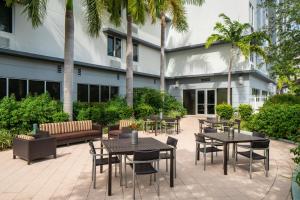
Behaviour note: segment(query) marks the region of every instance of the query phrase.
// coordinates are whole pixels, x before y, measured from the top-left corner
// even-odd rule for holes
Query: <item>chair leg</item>
[[[175,171],[174,169],[175,177],[174,175],[175,179],[177,177],[177,173],[176,160],[176,154],[175,152],[174,159],[174,167]]]
[[[135,164],[133,164],[133,199],[135,200]]]
[[[250,150],[250,164],[249,168],[250,166],[249,171],[250,179],[252,179],[252,153],[253,155],[252,150]]]
[[[159,181],[160,183],[159,178],[159,160],[157,163],[157,182],[156,180],[157,184],[157,191],[159,197],[160,195],[160,185]]]
[[[237,154],[235,150],[234,152],[233,156],[234,154],[233,161],[234,172],[236,172],[236,158]]]
[[[96,186],[96,166],[94,163],[94,167],[92,168],[94,168],[93,173],[93,187],[95,190]]]
[[[168,159],[164,159],[166,160],[166,172],[168,172]]]
[[[117,177],[117,163],[115,163],[115,177]]]
[[[206,145],[204,143],[204,172],[206,169]]]
[[[119,167],[120,183],[120,186],[122,186],[123,181],[122,168],[122,155],[120,155],[119,160],[120,160]]]
[[[197,165],[197,161],[198,149],[198,144],[196,143],[195,157],[195,165]]]
[[[125,184],[126,189],[127,187],[127,172],[126,167],[127,169],[126,164],[127,166],[126,161],[126,156],[124,156],[124,170]]]

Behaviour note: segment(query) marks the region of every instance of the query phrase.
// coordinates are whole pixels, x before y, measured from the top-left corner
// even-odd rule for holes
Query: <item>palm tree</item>
[[[111,0],[107,2],[108,10],[110,14],[110,19],[115,25],[120,26],[122,18],[121,12],[125,7],[126,13],[127,29],[126,52],[126,97],[127,105],[133,107],[133,53],[132,30],[132,23],[134,22],[137,24],[144,24],[146,15],[148,1],[144,0]]]
[[[197,5],[199,6],[203,4],[204,0],[153,0],[149,2],[149,8],[152,18],[153,22],[157,21],[155,20],[158,15],[160,18],[161,29],[160,42],[160,90],[163,95],[165,91],[165,62],[166,64],[165,55],[165,40],[166,20],[166,13],[170,14],[170,16],[172,19],[172,25],[177,31],[182,32],[187,31],[188,27],[188,25],[186,19],[186,15],[184,7],[184,4],[190,4]]]
[[[231,75],[232,67],[235,56],[237,56],[237,51],[240,51],[245,58],[248,59],[251,53],[255,53],[260,56],[261,56],[265,61],[267,57],[265,52],[263,46],[266,41],[270,42],[268,35],[264,32],[254,32],[247,34],[248,31],[251,30],[251,25],[247,23],[241,23],[238,21],[232,21],[229,17],[224,14],[220,14],[219,17],[223,18],[224,24],[217,22],[214,27],[214,29],[217,33],[210,35],[207,39],[205,47],[208,48],[215,42],[219,41],[231,44],[229,63],[228,68],[228,75],[227,98],[227,103],[230,104],[231,102]]]
[[[73,120],[73,100],[72,96],[73,90],[73,81],[74,59],[74,25],[73,4],[73,0],[66,0],[65,25],[65,35],[64,58],[64,100],[63,104],[64,112],[69,113],[69,120]],[[85,9],[86,20],[88,23],[88,31],[89,35],[95,37],[99,36],[100,31],[102,23],[101,18],[104,12],[105,8],[105,0],[85,0],[83,2]],[[47,0],[6,0],[6,5],[10,6],[16,3],[20,4],[24,6],[24,11],[31,22],[33,27],[36,28],[41,25],[42,25],[47,12]]]

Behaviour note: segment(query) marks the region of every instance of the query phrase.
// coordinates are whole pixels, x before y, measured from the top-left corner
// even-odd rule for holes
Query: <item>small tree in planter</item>
[[[217,104],[216,111],[219,117],[224,120],[230,120],[232,118],[233,114],[234,110],[233,112],[233,107],[229,104],[219,104],[218,106]]]
[[[247,104],[240,104],[238,108],[238,112],[241,119],[241,120],[246,121],[248,121],[253,113],[253,109],[251,105]]]

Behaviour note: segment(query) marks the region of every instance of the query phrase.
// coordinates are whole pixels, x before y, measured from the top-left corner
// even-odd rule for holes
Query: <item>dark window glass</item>
[[[204,95],[204,91],[198,91],[198,104],[204,104],[205,96]]]
[[[90,102],[99,102],[99,86],[97,85],[90,85]]]
[[[29,83],[29,93],[32,95],[39,95],[44,93],[44,81],[34,81],[30,80]]]
[[[119,94],[119,87],[111,86],[111,98],[114,98],[118,96]]]
[[[77,101],[84,102],[88,102],[88,85],[84,84],[78,84],[77,87]]]
[[[10,7],[6,7],[5,5],[5,1],[1,0],[0,1],[0,31],[2,31],[12,33],[12,8]]]
[[[215,114],[215,105],[207,105],[207,114]]]
[[[101,102],[107,102],[109,99],[109,86],[101,86]]]
[[[207,104],[215,104],[215,91],[213,90],[208,90],[207,93]]]
[[[107,47],[107,54],[110,56],[114,56],[114,38],[110,36],[108,36]]]
[[[121,39],[117,38],[115,38],[115,57],[121,58]]]
[[[46,82],[46,89],[49,94],[52,98],[56,100],[60,100],[60,83],[58,82]]]
[[[7,86],[6,79],[4,78],[0,78],[0,97],[1,99],[6,96],[6,94],[7,90],[6,92]]]
[[[202,105],[198,105],[198,114],[205,114],[204,104],[200,104]]]
[[[21,99],[26,97],[27,91],[27,81],[25,80],[13,79],[9,79],[9,95],[14,95],[16,98],[16,100],[21,100]]]
[[[133,44],[133,61],[138,62],[138,45],[137,44]]]

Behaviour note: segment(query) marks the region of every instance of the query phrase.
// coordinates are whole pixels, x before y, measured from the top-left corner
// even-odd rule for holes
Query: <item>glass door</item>
[[[197,93],[197,113],[200,114],[205,114],[205,90],[198,90]]]
[[[183,106],[186,108],[188,116],[189,115],[195,115],[195,109],[196,99],[195,95],[196,91],[195,89],[190,89],[186,90],[183,90]]]
[[[207,114],[215,114],[215,90],[207,90],[207,106],[206,104],[207,110]]]

